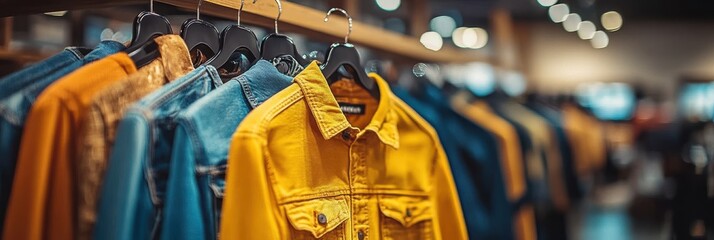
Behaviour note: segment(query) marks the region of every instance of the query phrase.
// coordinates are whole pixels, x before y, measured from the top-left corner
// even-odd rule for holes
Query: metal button
[[[319,224],[323,224],[323,225],[327,223],[327,218],[323,213],[319,213],[317,217],[317,218]]]
[[[407,216],[405,217],[411,217],[411,212],[409,208],[407,208],[406,211],[405,215]]]
[[[363,240],[365,236],[364,232],[361,230],[358,232],[358,238],[359,240]]]
[[[342,132],[342,138],[346,141],[351,139],[351,133],[350,135],[349,130],[346,130]]]

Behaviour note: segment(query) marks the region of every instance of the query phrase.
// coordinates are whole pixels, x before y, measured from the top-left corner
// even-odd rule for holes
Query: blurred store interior
[[[579,178],[584,194],[581,199],[573,202],[566,214],[567,236],[571,239],[714,239],[714,122],[714,1],[690,0],[669,1],[595,0],[294,0],[283,4],[307,8],[323,13],[334,6],[344,8],[356,22],[353,43],[357,46],[366,70],[380,73],[392,85],[408,89],[423,81],[439,86],[447,85],[468,91],[476,98],[498,93],[521,102],[538,101],[554,105],[573,103],[598,121],[607,150],[605,164]],[[132,22],[138,13],[149,8],[149,1],[49,1],[43,0],[17,5],[0,3],[0,78],[55,54],[68,46],[96,46],[102,40],[131,41]],[[297,7],[285,7],[279,29],[291,37],[302,55],[321,61],[330,43],[342,40],[348,26],[332,24],[328,33],[313,31],[298,19],[318,16],[288,11]],[[175,33],[179,32],[183,21],[196,15],[193,1],[166,0],[153,2],[153,11],[169,19]],[[236,21],[237,12],[225,6],[237,6],[239,1],[203,0],[201,19],[209,21],[220,30]],[[241,23],[254,31],[259,39],[273,31],[273,18],[246,1]],[[372,47],[383,36],[373,36],[372,40],[364,38],[361,26],[369,26],[403,36],[408,42],[381,43],[384,47]],[[415,47],[421,48],[410,57],[399,54]],[[272,1],[260,0],[262,6],[273,6]]]

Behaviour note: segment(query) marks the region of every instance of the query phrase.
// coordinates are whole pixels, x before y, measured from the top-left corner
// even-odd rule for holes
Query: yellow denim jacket
[[[379,88],[380,100],[376,100],[351,80],[340,80],[329,87],[316,62],[314,62],[294,78],[293,84],[271,98],[251,112],[243,121],[234,134],[229,151],[226,189],[220,234],[221,239],[420,239],[466,239],[467,235],[460,204],[447,160],[436,134],[431,126],[391,92],[387,83],[376,74],[370,74]]]

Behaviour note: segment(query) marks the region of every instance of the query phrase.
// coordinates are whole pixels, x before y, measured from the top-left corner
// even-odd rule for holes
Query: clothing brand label
[[[339,103],[339,105],[343,113],[347,114],[362,115],[365,113],[365,104],[355,104],[343,103]]]

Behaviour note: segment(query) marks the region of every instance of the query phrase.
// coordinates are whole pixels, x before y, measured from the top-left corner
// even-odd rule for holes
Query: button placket
[[[366,172],[367,168],[365,159],[366,147],[364,139],[365,135],[356,134],[351,145],[349,156],[350,156],[351,176],[351,184],[353,188],[364,188],[366,185]],[[368,239],[369,231],[369,197],[364,195],[357,195],[352,197],[353,221],[353,232],[352,239]]]

